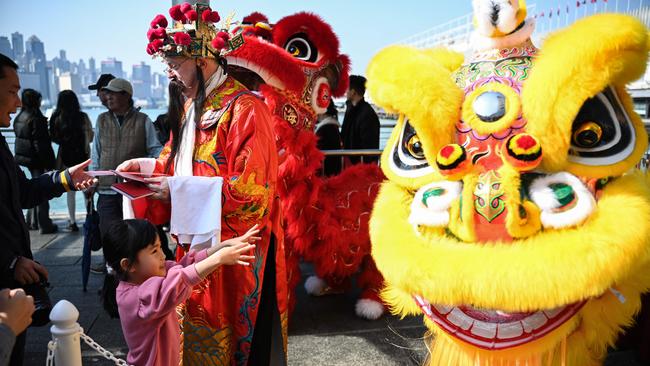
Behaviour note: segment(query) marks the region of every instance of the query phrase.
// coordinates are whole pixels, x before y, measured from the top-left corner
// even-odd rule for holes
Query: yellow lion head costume
[[[424,314],[425,323],[434,334],[429,363],[433,365],[599,365],[622,328],[630,324],[640,305],[640,295],[650,288],[650,190],[645,175],[633,170],[647,148],[647,135],[624,86],[644,74],[649,48],[648,30],[638,20],[622,15],[606,14],[589,17],[547,38],[541,51],[531,44],[532,21],[525,18],[525,4],[506,0],[485,2],[487,6],[475,8],[479,42],[482,46],[466,64],[461,54],[441,49],[421,50],[400,46],[389,47],[375,56],[368,68],[368,89],[376,103],[401,115],[382,156],[381,165],[387,177],[375,204],[371,222],[372,254],[387,283],[383,295],[397,315]],[[510,22],[498,18],[510,16]]]

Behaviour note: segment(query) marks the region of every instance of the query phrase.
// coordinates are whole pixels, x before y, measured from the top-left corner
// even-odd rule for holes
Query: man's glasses
[[[170,73],[169,72],[178,70],[183,64],[191,59],[192,58],[188,58],[183,61],[177,64],[169,63],[167,63],[167,67],[165,70],[166,73]]]

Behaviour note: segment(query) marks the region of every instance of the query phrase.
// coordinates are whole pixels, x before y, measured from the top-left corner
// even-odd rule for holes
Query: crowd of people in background
[[[94,125],[82,110],[76,94],[70,90],[60,91],[56,106],[49,120],[41,111],[42,94],[32,89],[21,90],[15,62],[0,54],[0,127],[11,126],[10,114],[21,110],[12,122],[15,133],[15,150],[12,154],[4,137],[0,137],[0,185],[0,219],[4,224],[0,230],[0,269],[3,273],[0,285],[0,365],[22,365],[26,330],[35,307],[33,296],[21,289],[47,281],[48,273],[46,268],[33,260],[28,230],[39,230],[43,235],[57,232],[58,228],[49,216],[49,200],[66,192],[68,209],[68,231],[79,231],[76,214],[76,190],[84,190],[87,205],[93,203],[95,192],[104,253],[114,268],[120,265],[119,245],[138,245],[128,248],[128,258],[151,246],[161,249],[161,260],[174,258],[174,253],[168,246],[167,233],[163,230],[169,223],[159,224],[155,229],[157,235],[139,241],[125,234],[130,228],[150,225],[123,220],[123,199],[110,186],[117,181],[115,177],[92,178],[84,170],[110,170],[118,168],[122,163],[143,158],[157,158],[173,133],[179,133],[175,116],[186,114],[181,103],[172,103],[168,112],[157,117],[154,122],[134,105],[132,84],[127,80],[104,74],[88,89],[97,91],[97,96],[107,110],[99,115]],[[319,116],[315,131],[319,139],[319,148],[323,150],[356,149],[379,149],[379,121],[371,106],[364,100],[365,78],[352,75],[346,103],[347,107],[342,127],[338,120],[338,111],[332,99],[326,112]],[[253,234],[237,239],[237,250],[222,251],[200,275],[197,281],[222,264],[245,264],[254,258],[244,254],[258,238]],[[325,158],[323,173],[327,176],[337,175],[345,165],[339,157]],[[186,91],[179,83],[170,83],[170,94],[179,96]],[[94,273],[106,273],[106,262],[101,262],[91,268]],[[189,262],[211,258],[215,250]],[[177,295],[186,299],[189,294],[185,286]],[[24,167],[32,176],[28,179],[17,165]],[[347,163],[357,164],[360,159],[352,157]],[[120,229],[126,237],[115,237]],[[56,155],[51,143],[58,144]],[[256,345],[256,350],[271,347]],[[176,144],[177,153],[185,153]],[[123,228],[118,229],[116,223],[122,223]],[[23,209],[28,209],[27,215],[23,216]]]

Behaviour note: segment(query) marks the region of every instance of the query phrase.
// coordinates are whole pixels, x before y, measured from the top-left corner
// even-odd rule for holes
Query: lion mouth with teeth
[[[647,135],[624,86],[644,73],[649,47],[646,27],[632,18],[612,14],[589,17],[547,39],[540,53],[521,32],[532,32],[532,27],[521,27],[506,36],[501,35],[465,63],[462,55],[441,49],[421,50],[396,45],[380,52],[368,67],[368,88],[375,103],[401,115],[382,156],[381,166],[388,179],[382,186],[371,217],[372,254],[387,283],[382,295],[397,315],[421,314],[434,336],[428,363],[432,365],[597,365],[640,306],[640,295],[650,289],[650,191],[646,174],[633,170],[647,147]]]

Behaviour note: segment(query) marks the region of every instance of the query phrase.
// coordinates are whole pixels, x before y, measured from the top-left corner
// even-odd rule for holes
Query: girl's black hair
[[[165,173],[169,173],[172,164],[178,152],[185,128],[195,128],[199,125],[202,114],[201,112],[206,99],[205,88],[205,81],[203,73],[199,66],[196,64],[196,75],[198,83],[197,88],[197,94],[194,99],[195,117],[195,121],[187,121],[181,126],[182,119],[184,112],[183,103],[184,105],[184,99],[182,95],[182,88],[175,82],[170,82],[169,87],[170,100],[168,110],[168,121],[171,133],[170,137],[172,141],[170,153],[165,168]]]
[[[155,243],[157,236],[157,231],[155,226],[145,220],[131,219],[117,222],[111,226],[102,238],[105,259],[107,263],[112,269],[113,273],[106,276],[102,290],[102,301],[105,309],[111,317],[119,318],[118,309],[116,299],[116,289],[120,280],[127,280],[128,269],[126,270],[122,269],[120,263],[122,259],[127,259],[129,266],[136,262],[138,252]]]

